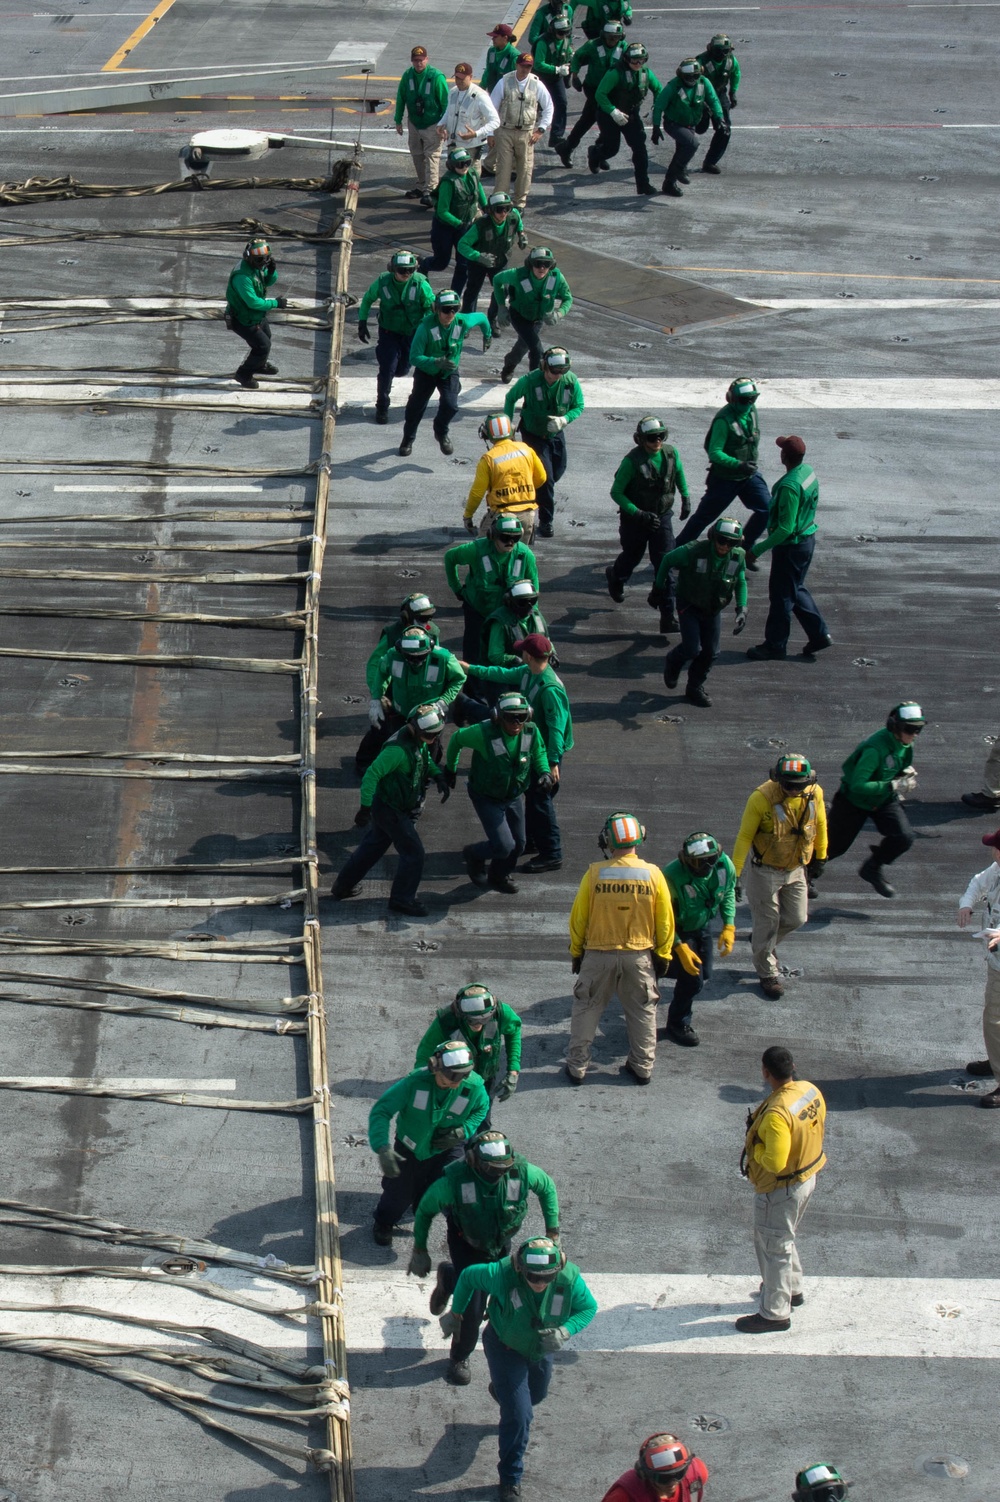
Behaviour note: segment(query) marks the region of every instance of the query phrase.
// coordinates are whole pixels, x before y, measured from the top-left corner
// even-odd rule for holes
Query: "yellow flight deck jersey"
[[[652,862],[645,861],[632,849],[617,856],[593,863],[582,878],[570,916],[570,950],[577,958],[587,950],[653,951],[668,961],[672,952],[675,930],[673,909],[668,886],[661,870]]]
[[[737,876],[741,873],[752,844],[763,865],[780,869],[792,870],[809,863],[814,854],[821,861],[827,858],[827,822],[823,792],[818,783],[812,784],[804,797],[783,795],[780,784],[770,779],[751,794],[745,808],[732,857]]]
[[[536,505],[536,488],[545,483],[547,472],[537,453],[526,443],[512,439],[501,439],[480,458],[465,508],[464,517],[470,520],[485,497],[490,512],[523,511]]]
[[[745,1142],[746,1174],[757,1193],[769,1193],[779,1187],[803,1182],[826,1165],[823,1143],[826,1108],[824,1098],[816,1086],[805,1080],[789,1080],[771,1093],[750,1119]]]

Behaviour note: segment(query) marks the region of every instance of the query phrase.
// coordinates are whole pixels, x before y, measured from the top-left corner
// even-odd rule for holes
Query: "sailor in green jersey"
[[[539,6],[530,24],[527,41],[530,50],[534,51],[539,41],[547,31],[553,21],[560,17],[569,21],[572,27],[574,5],[569,4],[567,0],[548,0],[545,4]]]
[[[437,703],[443,712],[458,696],[464,685],[465,675],[453,653],[434,642],[429,633],[414,625],[401,634],[395,646],[372,667],[370,685],[372,696],[369,714],[370,727],[356,753],[356,767],[361,771],[367,768],[388,737],[400,729],[418,704]],[[378,719],[375,708],[376,703],[383,709],[382,719]]]
[[[425,850],[414,824],[421,811],[428,781],[436,781],[444,803],[452,791],[435,762],[434,749],[445,725],[444,713],[434,703],[417,706],[410,714],[404,727],[389,739],[362,778],[359,807],[353,822],[365,831],[359,845],[335,879],[331,891],[335,901],[354,896],[363,877],[392,845],[400,857],[388,901],[389,910],[416,917],[427,916],[428,908],[415,897],[422,876]]]
[[[465,621],[462,651],[463,657],[478,660],[486,619],[503,604],[504,595],[516,584],[525,579],[533,583],[537,598],[538,584],[537,565],[533,551],[522,540],[523,527],[516,514],[500,512],[494,514],[489,532],[485,535],[447,549],[443,560],[448,586],[462,603]],[[463,580],[459,576],[460,568],[466,571]]]
[[[556,153],[566,168],[570,167],[572,154],[589,130],[598,123],[599,113],[596,103],[597,88],[609,68],[620,61],[624,47],[624,29],[621,21],[608,19],[595,37],[587,41],[573,54],[570,64],[570,79],[574,88],[585,95],[584,106],[568,137],[556,147]],[[608,4],[618,4],[621,0],[603,0]],[[586,71],[582,80],[579,75],[585,67]]]
[[[705,78],[713,86],[720,101],[725,125],[730,127],[730,111],[737,106],[737,92],[741,77],[740,65],[736,57],[731,39],[725,33],[717,33],[711,38],[705,51],[697,55],[697,61],[701,64]],[[721,170],[718,163],[728,147],[730,138],[728,130],[721,137],[717,130],[712,143],[701,168],[702,172],[717,176]],[[703,115],[702,128],[708,123]]]
[[[257,235],[245,245],[241,260],[229,275],[226,292],[226,326],[247,344],[248,352],[233,378],[246,389],[258,389],[257,374],[277,374],[277,368],[269,362],[271,332],[266,313],[273,309],[284,309],[287,305],[286,297],[268,297],[266,291],[278,278],[277,268],[266,239]]]
[[[617,604],[624,600],[624,587],[647,551],[656,578],[661,558],[674,547],[672,519],[675,494],[681,493],[681,520],[690,515],[690,501],[686,476],[676,447],[667,443],[668,428],[660,417],[648,415],[640,419],[633,437],[634,446],[618,466],[611,489],[611,495],[619,509],[619,532],[621,551],[617,559],[605,570],[609,595]],[[675,609],[673,582],[669,570],[659,591],[654,591],[660,612],[660,634],[679,630]]]
[[[377,1155],[382,1169],[382,1193],[374,1212],[373,1238],[378,1246],[391,1246],[394,1226],[410,1207],[415,1211],[424,1193],[441,1175],[449,1163],[460,1160],[465,1144],[475,1136],[488,1109],[488,1097],[482,1081],[474,1070],[471,1049],[461,1040],[442,1041],[425,1066],[409,1073],[383,1093],[371,1108],[368,1126],[369,1145]],[[396,1117],[395,1140],[390,1147],[390,1125]]]
[[[521,691],[534,713],[534,722],[542,736],[549,764],[548,778],[532,777],[526,796],[526,849],[535,851],[534,857],[521,869],[528,873],[540,873],[560,869],[562,862],[561,836],[553,801],[561,785],[561,766],[564,756],[574,746],[569,698],[564,685],[551,666],[553,650],[550,640],[542,633],[533,632],[513,643],[513,651],[522,657],[523,667],[476,666],[467,670],[484,681]]]
[[[542,79],[548,90],[553,104],[553,114],[548,146],[556,151],[565,136],[568,97],[567,86],[574,50],[571,19],[564,14],[553,18],[535,45],[534,59],[534,72]]]
[[[484,71],[479,81],[480,87],[490,94],[503,77],[514,69],[519,53],[515,44],[517,40],[512,27],[505,23],[498,23],[488,35],[492,43],[487,50]]]
[[[397,453],[405,457],[411,453],[414,439],[431,397],[436,390],[439,394],[439,405],[433,424],[433,431],[442,452],[450,456],[455,449],[449,435],[450,424],[457,412],[460,390],[459,367],[466,337],[476,327],[482,332],[484,353],[489,347],[492,339],[488,318],[477,312],[465,314],[459,312],[460,300],[457,292],[448,290],[436,293],[433,310],[418,326],[411,347],[411,358],[415,368],[412,389],[404,411],[402,439]]]
[[[522,267],[502,271],[494,278],[494,296],[498,305],[497,324],[502,326],[510,321],[518,335],[515,344],[504,360],[501,371],[501,382],[508,382],[526,352],[529,357],[529,369],[534,372],[542,362],[542,328],[556,325],[572,308],[572,297],[569,285],[556,264],[554,253],[549,247],[541,246],[530,249]]]
[[[697,130],[707,112],[714,124],[713,140],[705,159],[708,171],[718,170],[715,165],[728,145],[730,129],[713,86],[703,76],[702,64],[692,57],[679,64],[674,79],[669,80],[657,97],[653,112],[653,143],[657,144],[665,131],[675,142],[675,151],[667,167],[661,191],[668,196],[683,197],[680,183],[690,183],[687,167],[698,147]]]
[[[515,1153],[508,1138],[502,1132],[482,1129],[468,1144],[463,1161],[452,1162],[426,1192],[418,1205],[414,1223],[414,1245],[407,1273],[423,1278],[432,1268],[427,1242],[435,1214],[445,1214],[449,1261],[439,1263],[429,1309],[439,1315],[446,1306],[460,1273],[467,1267],[498,1261],[510,1253],[512,1237],[520,1230],[529,1210],[529,1195],[533,1193],[539,1202],[549,1239],[559,1240],[559,1213],[556,1186],[547,1174]],[[477,1344],[486,1306],[486,1296],[476,1291],[465,1308],[458,1333],[452,1338],[447,1380],[455,1385],[467,1385],[472,1379],[468,1361]]]
[[[383,678],[380,670],[383,659],[397,647],[402,637],[413,627],[421,628],[428,635],[432,649],[439,647],[439,630],[433,618],[437,610],[425,592],[415,592],[405,597],[401,604],[398,617],[383,628],[378,641],[366,664],[365,677],[370,697],[368,711],[369,724],[373,730],[380,731],[386,722],[387,708],[382,699]],[[359,755],[356,759],[356,770],[361,776],[385,739],[403,725],[402,719],[382,733],[381,738],[369,757],[359,749]]]
[[[733,635],[739,635],[745,627],[747,615],[747,593],[742,525],[733,518],[723,517],[712,526],[706,539],[677,546],[661,560],[653,593],[659,595],[670,569],[678,568],[677,601],[681,641],[665,656],[664,681],[668,689],[675,689],[684,663],[690,663],[685,698],[699,707],[709,707],[711,702],[704,685],[720,645],[722,612],[735,596],[736,618]]]
[[[461,988],[450,1005],[439,1010],[417,1047],[414,1067],[425,1065],[437,1047],[449,1038],[466,1042],[472,1051],[474,1068],[482,1079],[492,1101],[504,1102],[515,1093],[520,1073],[522,1019],[511,1006],[499,1000],[482,984],[472,983]],[[506,1069],[501,1071],[501,1050],[505,1055]]]
[[[597,89],[595,100],[599,114],[600,132],[598,142],[588,149],[588,168],[594,175],[617,154],[623,136],[630,147],[637,195],[656,196],[656,190],[650,182],[647,144],[641,111],[651,91],[655,101],[662,87],[654,71],[648,65],[648,51],[642,43],[630,43],[625,47],[621,60],[608,67]]]
[[[493,287],[494,276],[506,268],[515,239],[522,249],[527,245],[520,212],[514,206],[508,192],[493,192],[487,198],[487,213],[476,220],[458,242],[458,252],[468,261],[469,269],[462,302],[462,312],[475,312],[484,280],[489,279],[491,295],[487,311],[493,337],[497,337],[499,330],[496,319],[498,309]]]
[[[708,925],[721,914],[723,926],[717,945],[719,956],[726,956],[732,952],[735,940],[736,873],[733,864],[716,838],[705,831],[688,835],[681,848],[677,859],[663,868],[672,901],[678,938],[696,952],[702,963],[700,972],[693,976],[676,960],[671,961],[666,975],[676,981],[662,1036],[683,1047],[697,1046],[701,1040],[692,1025],[693,1003],[712,973],[713,960],[712,937]]]
[[[386,271],[373,281],[362,298],[358,311],[358,339],[363,344],[370,343],[369,316],[372,305],[377,302],[379,310],[376,358],[378,367],[375,421],[381,425],[387,424],[393,378],[409,373],[411,343],[417,327],[433,306],[434,294],[429,282],[417,270],[417,257],[409,251],[396,251],[390,258]]]
[[[543,615],[537,607],[539,589],[531,580],[525,579],[513,585],[505,592],[503,604],[487,618],[484,627],[482,656],[484,663],[490,666],[518,667],[518,655],[515,649],[517,643],[534,632],[547,637],[548,628]]]
[[[452,1299],[452,1310],[439,1319],[445,1337],[453,1337],[461,1327],[461,1317],[475,1291],[485,1292],[489,1298],[483,1344],[491,1379],[491,1388],[500,1409],[498,1443],[499,1502],[517,1502],[534,1408],[544,1400],[551,1382],[554,1354],[594,1319],[598,1305],[576,1265],[567,1261],[558,1244],[547,1238],[533,1238],[522,1244],[514,1255],[495,1262],[469,1267],[460,1275]]]
[[[731,381],[726,393],[726,405],[715,414],[704,442],[709,461],[706,489],[699,504],[676,538],[679,545],[693,540],[722,515],[737,497],[754,514],[745,531],[745,545],[749,550],[765,530],[772,495],[757,467],[760,432],[755,406],[761,392],[753,378],[742,376]],[[757,566],[751,561],[748,565],[754,571]]]
[[[524,695],[514,691],[501,692],[489,720],[454,731],[448,745],[445,779],[454,788],[462,749],[473,751],[467,791],[482,824],[485,840],[466,846],[463,852],[470,878],[476,885],[515,895],[518,889],[510,877],[525,844],[524,813],[524,794],[533,773],[540,778],[549,778],[549,765],[541,735],[532,723],[532,712]]]
[[[418,262],[421,274],[446,270],[455,252],[455,265],[451,282],[451,290],[462,293],[470,266],[458,249],[459,242],[487,204],[486,194],[479,176],[473,169],[473,158],[466,148],[456,146],[448,151],[447,169],[438,186],[434,200],[434,215],[431,221],[431,240],[432,254]]]
[[[885,898],[895,895],[882,870],[897,859],[913,845],[914,833],[903,808],[902,797],[915,786],[916,773],[912,766],[914,742],[926,723],[920,706],[910,700],[894,706],[887,717],[886,726],[860,743],[843,764],[841,783],[832,803],[828,821],[828,859],[834,859],[848,850],[869,818],[882,838],[857,873]]]
[[[631,26],[633,17],[632,7],[628,0],[586,0],[582,28],[586,37],[593,40],[599,38],[608,25],[617,24],[624,28]]]
[[[538,455],[545,468],[547,479],[536,491],[539,510],[538,537],[545,538],[553,536],[555,485],[564,475],[568,463],[564,429],[582,414],[584,407],[583,391],[571,368],[570,356],[565,348],[555,346],[544,350],[539,370],[522,376],[512,385],[505,398],[504,409],[512,421],[518,403],[523,402],[518,429],[519,433]]]
[[[819,486],[814,470],[804,462],[806,447],[800,436],[776,438],[786,472],[773,488],[767,535],[750,550],[755,559],[770,551],[769,604],[763,643],[748,650],[747,657],[756,660],[785,659],[793,613],[807,635],[802,655],[810,659],[833,644],[826,624],[805,582],[814,554]]]
[[[408,122],[408,144],[417,180],[416,187],[407,191],[406,198],[419,198],[426,209],[433,206],[432,192],[438,186],[442,145],[437,125],[448,104],[448,84],[444,74],[429,65],[427,50],[422,46],[415,46],[411,52],[411,66],[402,75],[397,91],[394,117],[397,134],[402,135],[404,112]]]

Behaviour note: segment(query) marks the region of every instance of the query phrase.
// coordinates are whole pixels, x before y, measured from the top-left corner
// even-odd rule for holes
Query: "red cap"
[[[805,456],[806,446],[802,438],[793,435],[786,437],[778,437],[775,441],[781,452],[783,459],[787,457],[800,460]]]
[[[551,655],[553,650],[550,640],[545,636],[539,633],[531,633],[524,638],[514,642],[512,648],[513,653],[519,655],[525,652],[536,658],[543,658]]]
[[[1000,830],[997,830],[994,834],[988,835],[982,837],[982,845],[992,847],[996,849],[1000,849]],[[515,644],[515,651],[518,646],[522,644]]]
[[[533,65],[534,61],[534,56],[530,51],[519,55],[517,61],[517,65],[526,64],[529,66]]]
[[[501,36],[507,39],[513,39],[514,35],[514,31],[512,27],[505,23],[498,23],[488,35],[491,37]]]
[[[412,61],[413,58],[427,57],[427,49],[419,45],[412,48],[410,56]]]
[[[473,72],[472,64],[465,62],[460,62],[455,65],[454,73],[464,75],[472,76]]]

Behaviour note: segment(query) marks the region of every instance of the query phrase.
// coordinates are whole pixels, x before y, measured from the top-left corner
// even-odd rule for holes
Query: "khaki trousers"
[[[1000,797],[1000,739],[999,737],[992,747],[984,769],[984,781],[983,790],[988,796]]]
[[[791,1314],[791,1296],[802,1292],[802,1270],[795,1239],[798,1226],[815,1188],[816,1173],[808,1179],[793,1185],[779,1187],[767,1194],[755,1193],[754,1212],[754,1245],[761,1276],[760,1313],[767,1319],[787,1319]]]
[[[983,1018],[983,1033],[986,1050],[995,1078],[1000,1084],[1000,971],[988,965],[986,973],[986,979]]]
[[[408,144],[416,175],[418,186],[427,191],[433,190],[438,184],[440,176],[440,163],[443,144],[437,133],[436,125],[418,128],[408,118]]]
[[[521,523],[523,528],[521,541],[530,547],[533,540],[538,522],[538,507],[534,506],[527,509],[511,512]],[[488,507],[479,525],[479,531],[481,535],[486,535],[490,530],[498,513]]]
[[[802,866],[789,871],[749,862],[744,870],[744,889],[752,914],[752,953],[755,970],[762,979],[778,977],[779,971],[775,951],[781,941],[806,923],[808,915],[807,880]]]
[[[629,1043],[627,1062],[642,1077],[650,1077],[655,1061],[656,1035],[656,1009],[659,997],[650,951],[608,951],[588,950],[583,957],[580,973],[575,982],[567,1063],[571,1073],[582,1079],[590,1060],[592,1044],[602,1015],[613,996],[617,993],[624,1014]]]
[[[534,147],[531,142],[531,130],[500,126],[495,133],[495,180],[493,192],[510,191],[514,205],[520,210],[524,209],[533,174],[534,156]],[[512,175],[514,180],[513,190],[509,187]]]

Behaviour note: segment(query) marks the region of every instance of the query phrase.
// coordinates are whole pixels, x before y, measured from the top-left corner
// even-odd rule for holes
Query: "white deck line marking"
[[[90,1086],[96,1086],[101,1088],[167,1092],[215,1093],[236,1091],[236,1079],[189,1079],[125,1077],[76,1077],[9,1076],[0,1078],[0,1087],[14,1082],[43,1087],[55,1086],[72,1088]]]
[[[765,298],[745,300],[776,311],[802,311],[841,309],[852,311],[903,311],[915,309],[982,310],[991,309],[1000,310],[1000,297],[976,299],[972,298],[901,298],[871,299],[833,296],[826,298]]]
[[[221,310],[225,305],[224,299],[188,297],[129,297],[109,298],[79,297],[36,299],[0,298],[0,305],[9,312],[16,309],[41,311],[63,309],[85,309],[103,311],[116,311],[128,309],[140,311],[203,310]],[[324,301],[299,297],[289,299],[289,311],[310,311],[325,307]]]
[[[186,485],[157,482],[152,482],[148,485],[53,485],[53,492],[59,493],[133,494],[156,493],[203,495],[215,494],[257,494],[263,492],[263,487],[259,485],[205,486]]]
[[[766,1337],[741,1335],[733,1329],[736,1317],[754,1311],[758,1276],[592,1274],[585,1267],[584,1276],[600,1307],[592,1325],[571,1341],[571,1348],[583,1352],[688,1355],[820,1356],[996,1359],[1000,1324],[1000,1280],[805,1277],[806,1305],[795,1313],[791,1331]],[[345,1273],[347,1350],[409,1349],[443,1353],[446,1344],[426,1305],[431,1283],[406,1277],[403,1271],[368,1278],[355,1271]],[[805,1255],[808,1259],[807,1215]]]
[[[846,378],[760,379],[760,408],[767,410],[965,411],[1000,410],[1000,379],[932,378]],[[588,379],[583,377],[584,398],[591,410],[602,411],[622,407],[646,410],[664,408],[718,410],[724,399],[724,382],[717,380]],[[487,382],[474,379],[472,362],[463,369],[462,410],[493,411],[501,408],[507,389],[492,378]],[[340,385],[340,407],[374,404],[375,377],[349,377]],[[428,423],[427,444],[432,446]]]
[[[376,42],[349,40],[340,40],[328,56],[327,61],[336,61],[344,58],[349,62],[355,61],[359,56],[368,56],[375,64],[387,45],[386,41]]]
[[[255,392],[239,388],[234,382],[226,388],[222,384],[177,386],[164,382],[159,385],[128,385],[124,383],[74,384],[15,382],[0,382],[0,401],[31,401],[41,405],[71,402],[100,404],[102,400],[126,400],[138,406],[178,405],[192,401],[205,407],[226,406],[280,408],[289,412],[303,412],[313,408],[314,398],[311,393],[266,389]]]
[[[310,1332],[307,1324],[281,1321],[222,1302],[212,1302],[200,1294],[172,1285],[92,1277],[45,1277],[8,1275],[0,1277],[0,1302],[30,1304],[50,1303],[84,1305],[139,1317],[200,1326],[209,1324],[254,1342],[304,1357]],[[0,1309],[0,1329],[3,1333],[53,1339],[65,1337],[163,1347],[206,1347],[182,1335],[65,1313],[22,1313]],[[212,1265],[208,1277],[197,1280],[201,1288],[212,1282],[280,1310],[309,1302],[313,1294],[240,1270]]]

